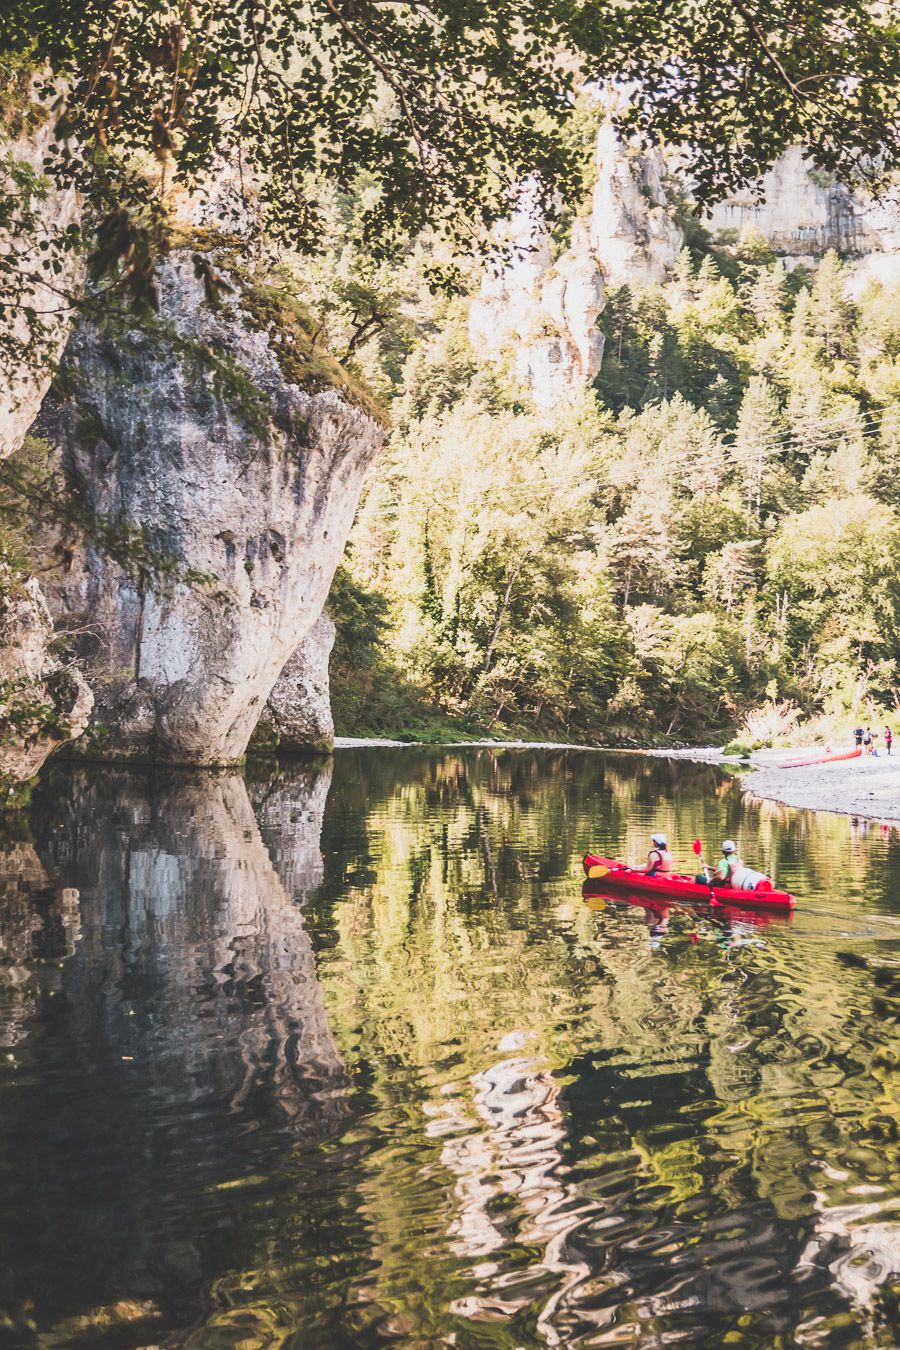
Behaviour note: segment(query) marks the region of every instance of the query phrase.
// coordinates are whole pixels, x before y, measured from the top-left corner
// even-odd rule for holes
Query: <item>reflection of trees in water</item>
[[[531,1307],[564,1339],[607,1321],[640,1337],[729,1328],[744,1310],[762,1335],[785,1334],[817,1304],[822,1318],[843,1317],[860,1293],[836,1281],[827,1258],[801,1279],[792,1273],[820,1219],[810,1197],[816,1158],[846,1155],[848,1186],[863,1185],[873,1164],[858,1161],[862,1141],[884,1138],[884,1169],[898,1164],[892,1140],[900,1115],[867,1062],[866,1028],[879,1022],[870,994],[836,964],[834,916],[812,906],[790,930],[771,931],[765,949],[690,942],[688,915],[674,920],[661,952],[649,953],[645,927],[613,912],[596,917],[576,900],[580,880],[570,870],[589,839],[639,840],[663,807],[684,841],[700,832],[708,847],[727,833],[751,840],[754,862],[815,888],[847,841],[846,820],[771,813],[745,803],[739,784],[710,770],[642,764],[631,778],[632,761],[550,754],[547,780],[517,766],[515,753],[402,753],[403,763],[337,762],[331,848],[347,830],[345,884],[324,890],[337,942],[328,952],[322,975],[342,1044],[356,1044],[385,1125],[408,1137],[410,1104],[416,1100],[451,1178],[445,1195],[434,1189],[431,1212],[444,1215],[444,1254],[470,1252],[464,1283],[433,1263],[423,1270],[415,1229],[388,1214],[420,1214],[425,1171],[434,1187],[434,1163],[422,1161],[415,1177],[379,1149],[361,1186],[377,1231],[393,1234],[363,1297],[393,1307],[411,1277],[419,1291],[404,1334],[439,1335],[441,1290],[460,1316],[506,1321],[513,1344]],[[518,1128],[534,1130],[534,1192],[539,1212],[565,1193],[576,1216],[577,1240],[562,1244],[568,1270],[550,1271],[551,1228],[534,1237],[539,1255],[521,1258],[537,1222],[517,1192],[525,1184],[501,1154],[516,1155]],[[598,1136],[624,1158],[618,1208],[591,1215]],[[498,1036],[514,1026],[525,1030],[534,1060],[486,1069]],[[829,1207],[845,1201],[831,1188]],[[594,1274],[577,1276],[582,1259]]]
[[[100,1308],[95,1335],[124,1290],[152,1298],[151,1315],[170,1324],[196,1316],[196,1299],[205,1282],[235,1269],[234,1296],[278,1228],[279,1213],[243,1186],[249,1173],[278,1167],[297,1143],[312,1145],[342,1128],[348,1117],[347,1074],[328,1022],[299,901],[321,875],[319,832],[329,776],[305,771],[255,786],[268,832],[280,839],[273,867],[241,776],[173,772],[159,777],[107,770],[56,771],[38,797],[34,826],[48,871],[81,891],[80,941],[65,952],[57,997],[37,1009],[20,1049],[23,1087],[5,1096],[0,1128],[0,1157],[18,1164],[5,1178],[4,1248],[10,1249],[9,1223],[17,1224],[16,1292],[35,1294],[42,1324]],[[293,1234],[310,1221],[302,1207],[292,1221]]]

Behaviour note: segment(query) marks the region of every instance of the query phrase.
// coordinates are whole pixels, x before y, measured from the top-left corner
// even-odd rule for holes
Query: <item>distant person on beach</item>
[[[892,736],[892,731],[889,726],[885,726],[884,731],[884,737],[886,752],[889,757],[891,756]]]
[[[861,750],[863,742],[864,733],[862,728],[859,727],[854,730],[854,736],[856,748]]]
[[[872,755],[876,753],[874,744],[875,736],[872,732],[870,727],[867,726],[863,738],[863,745],[864,753],[868,755]]]

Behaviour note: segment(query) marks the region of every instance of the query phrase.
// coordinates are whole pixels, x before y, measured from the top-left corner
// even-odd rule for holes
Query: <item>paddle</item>
[[[692,847],[695,854],[699,859],[708,883],[710,879],[710,874],[712,870],[705,862],[702,856],[702,844],[700,838],[695,838]]]

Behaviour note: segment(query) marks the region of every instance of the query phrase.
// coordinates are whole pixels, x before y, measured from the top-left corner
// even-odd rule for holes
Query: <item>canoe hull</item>
[[[711,886],[698,884],[693,877],[671,873],[651,876],[628,867],[620,862],[589,853],[582,859],[586,876],[592,880],[591,868],[597,868],[596,880],[601,881],[604,888],[629,891],[654,896],[730,905],[741,908],[770,907],[792,909],[795,903],[792,894],[774,889],[747,891],[728,886]],[[600,872],[604,867],[610,870]]]
[[[754,926],[789,925],[794,917],[791,907],[775,906],[749,908],[738,902],[721,902],[707,894],[700,898],[658,896],[655,900],[647,894],[638,894],[629,890],[604,887],[603,879],[586,879],[582,888],[582,896],[592,908],[607,904],[624,905],[662,911],[670,909],[699,916],[704,914],[730,922],[743,922]]]
[[[775,766],[780,769],[784,769],[813,766],[820,764],[844,761],[862,756],[862,749],[858,747],[849,751],[838,753],[826,753],[806,760],[786,762]]]

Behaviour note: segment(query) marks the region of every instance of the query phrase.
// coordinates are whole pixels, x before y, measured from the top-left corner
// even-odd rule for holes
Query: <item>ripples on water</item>
[[[244,777],[54,768],[40,785],[27,828],[0,844],[0,1345],[54,1347],[257,1347],[806,1346],[900,1346],[900,1222],[897,1188],[900,837],[895,831],[745,802],[736,782],[709,766],[581,752],[340,751],[331,765],[256,769]],[[725,921],[671,907],[665,932],[642,906],[581,897],[580,855],[587,849],[637,857],[651,828],[665,828],[684,861],[698,832],[711,852],[725,833],[740,838],[745,856],[798,895],[792,923]]]

